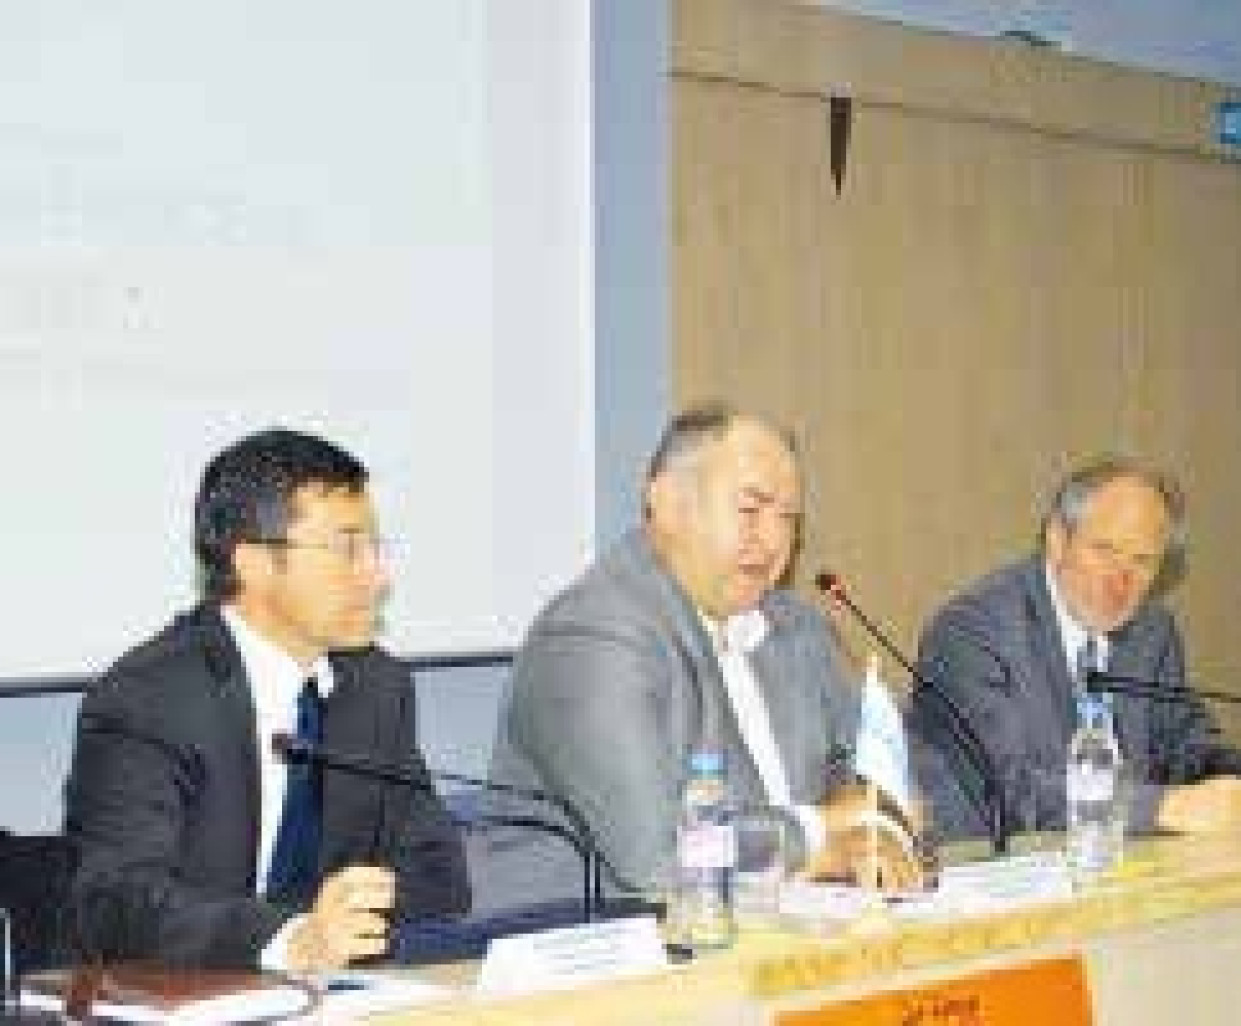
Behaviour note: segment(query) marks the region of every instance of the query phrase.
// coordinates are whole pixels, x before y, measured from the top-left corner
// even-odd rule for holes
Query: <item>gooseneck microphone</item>
[[[1007,854],[1009,846],[1009,821],[1005,800],[994,764],[967,716],[953,697],[936,679],[921,673],[884,631],[861,610],[847,592],[839,575],[821,570],[815,577],[815,584],[824,595],[847,609],[869,634],[910,676],[922,693],[932,698],[954,742],[963,754],[981,785],[981,812],[995,856]]]
[[[17,973],[13,958],[13,945],[11,919],[7,909],[0,907],[0,1013],[8,1013],[17,1009],[19,994]]]
[[[550,835],[565,841],[574,849],[583,865],[582,907],[584,919],[589,922],[603,909],[601,857],[583,816],[567,799],[545,791],[455,773],[429,770],[430,776],[492,793],[502,794],[554,807],[564,815],[569,825],[537,816],[480,814],[466,817],[465,824],[523,829]],[[285,732],[275,732],[272,737],[272,749],[281,760],[288,763],[308,763],[371,779],[424,791],[435,791],[429,782],[413,775],[403,767],[380,762],[360,754],[338,751]]]
[[[1139,678],[1090,668],[1086,675],[1086,690],[1092,692],[1112,693],[1172,703],[1191,702],[1201,698],[1214,700],[1232,704],[1241,704],[1241,695],[1215,690],[1204,689],[1183,685],[1175,685],[1157,680]]]

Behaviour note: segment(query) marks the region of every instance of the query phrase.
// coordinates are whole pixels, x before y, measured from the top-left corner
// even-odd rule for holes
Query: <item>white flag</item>
[[[913,797],[906,741],[902,716],[890,693],[879,677],[877,654],[869,657],[862,693],[859,723],[853,758],[853,772],[876,786],[895,802],[907,817],[913,813]]]

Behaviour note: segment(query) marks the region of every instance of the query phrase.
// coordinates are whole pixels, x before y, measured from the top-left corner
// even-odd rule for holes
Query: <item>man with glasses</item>
[[[1073,472],[1059,485],[1044,521],[1040,553],[994,572],[949,601],[926,626],[919,649],[920,671],[950,693],[969,719],[1001,781],[1001,799],[1015,830],[1062,829],[1065,823],[1064,764],[1090,669],[1174,689],[1186,686],[1182,641],[1172,615],[1154,599],[1179,573],[1184,549],[1184,501],[1171,475],[1133,459],[1106,456]],[[1191,695],[1177,702],[1117,693],[1106,697],[1131,784],[1128,815],[1130,830],[1227,831],[1241,829],[1241,753],[1223,743],[1202,701]],[[979,835],[985,831],[982,812],[962,787],[970,771],[935,703],[919,688],[910,713],[924,792],[930,797],[933,820],[944,837]]]
[[[388,586],[365,469],[355,458],[322,438],[273,428],[246,437],[218,454],[205,471],[194,507],[194,536],[204,592],[203,603],[121,658],[84,697],[66,798],[66,829],[81,851],[72,897],[77,938],[85,958],[153,959],[177,966],[269,966],[302,972],[329,969],[385,952],[393,918],[463,911],[469,902],[462,847],[415,747],[413,692],[407,668],[372,644],[380,603]],[[284,766],[273,750],[272,738],[283,732],[404,769],[424,786],[401,786],[312,765]]]

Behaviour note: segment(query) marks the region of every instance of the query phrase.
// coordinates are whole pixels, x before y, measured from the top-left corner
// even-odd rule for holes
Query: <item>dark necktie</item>
[[[1095,635],[1090,634],[1078,650],[1075,682],[1079,724],[1094,723],[1106,718],[1110,719],[1111,707],[1109,694],[1089,691],[1087,687],[1090,672],[1099,670],[1099,644]]]
[[[317,870],[321,831],[321,768],[311,760],[286,766],[287,788],[268,878],[267,895],[274,900],[300,907],[310,907],[317,888]],[[318,746],[322,739],[322,705],[315,678],[310,678],[303,687],[297,702],[297,737]]]

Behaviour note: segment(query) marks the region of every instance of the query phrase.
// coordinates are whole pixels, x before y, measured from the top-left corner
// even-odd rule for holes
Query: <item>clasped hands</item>
[[[809,855],[800,873],[810,880],[845,880],[889,893],[899,893],[926,887],[928,873],[918,840],[923,818],[918,810],[908,817],[871,784],[859,783],[840,788],[820,808],[826,831],[826,843],[821,851]]]

